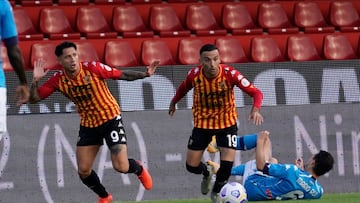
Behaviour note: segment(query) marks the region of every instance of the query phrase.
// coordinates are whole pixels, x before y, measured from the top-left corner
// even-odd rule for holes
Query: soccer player
[[[10,5],[9,1],[0,1],[0,41],[2,41],[5,46],[7,50],[7,54],[10,62],[17,75],[20,82],[16,89],[17,105],[20,106],[20,105],[28,102],[29,96],[29,90],[27,80],[25,74],[24,65],[23,61],[22,54],[18,45],[18,36],[15,22],[11,5]],[[3,64],[2,57],[0,52],[0,114],[0,140],[3,135],[7,130],[6,108],[7,98],[7,92],[5,76],[3,68]]]
[[[92,168],[93,163],[104,139],[110,151],[113,168],[118,172],[123,173],[135,173],[146,190],[152,189],[152,179],[146,168],[138,161],[128,158],[127,151],[127,140],[121,114],[119,105],[108,88],[105,80],[109,79],[130,81],[149,77],[153,75],[160,61],[153,61],[145,72],[126,70],[119,70],[99,62],[79,62],[78,54],[76,45],[72,42],[63,42],[56,47],[55,51],[59,64],[63,66],[63,71],[58,72],[49,78],[42,86],[38,87],[38,81],[47,74],[48,70],[45,70],[45,65],[44,60],[39,59],[35,62],[33,74],[33,80],[30,90],[30,102],[35,103],[46,98],[55,91],[59,91],[75,103],[77,110],[80,115],[80,124],[79,137],[76,149],[76,154],[79,177],[83,183],[99,196],[99,203],[107,203],[112,202],[112,195],[106,191],[105,187],[101,183],[97,174]]]
[[[329,152],[321,150],[316,154],[305,164],[303,163],[302,159],[296,159],[295,164],[279,164],[277,159],[272,157],[271,152],[271,143],[268,131],[263,131],[258,133],[256,152],[256,159],[239,165],[232,168],[231,175],[238,175],[243,176],[243,184],[247,192],[247,197],[249,201],[278,200],[301,199],[320,199],[323,193],[323,188],[317,180],[318,177],[323,175],[328,172],[333,168],[334,160],[332,156]],[[208,163],[214,168],[215,174],[219,164],[209,161]]]
[[[235,155],[235,149],[237,145],[237,118],[238,116],[235,103],[234,88],[236,86],[253,98],[253,105],[249,117],[255,125],[259,125],[264,121],[260,111],[263,96],[262,92],[258,89],[237,70],[233,67],[225,64],[220,64],[220,59],[219,52],[216,46],[212,44],[206,44],[200,48],[200,65],[191,69],[188,73],[185,79],[178,88],[175,95],[172,99],[169,108],[169,115],[173,116],[176,110],[176,104],[193,88],[193,115],[194,127],[188,142],[188,147],[186,161],[186,169],[191,173],[204,175],[201,185],[201,192],[205,195],[210,191],[212,171],[205,163],[201,162],[202,155],[211,140],[214,134],[220,151],[220,166],[211,194],[211,199],[215,202],[221,187],[226,183],[229,178]]]

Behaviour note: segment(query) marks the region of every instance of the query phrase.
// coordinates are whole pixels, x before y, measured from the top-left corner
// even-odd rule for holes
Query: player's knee
[[[187,163],[186,164],[186,168],[188,172],[196,174],[201,174],[202,173],[201,168],[200,166],[195,167],[190,165]]]
[[[269,138],[269,134],[271,134],[267,131],[262,131],[258,133],[258,139],[268,139]]]

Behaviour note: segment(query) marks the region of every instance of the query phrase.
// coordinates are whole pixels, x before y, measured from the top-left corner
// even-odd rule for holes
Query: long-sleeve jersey
[[[38,88],[38,93],[41,99],[45,99],[55,91],[59,91],[71,100],[76,106],[81,118],[80,125],[87,127],[96,127],[114,118],[115,116],[120,114],[120,107],[108,88],[105,79],[119,79],[121,75],[121,71],[110,67],[99,62],[80,62],[80,72],[75,77],[71,78],[62,71],[57,72],[46,81],[42,86]]]
[[[247,192],[247,196],[249,201],[257,201],[274,199],[277,200],[302,199],[318,199],[322,196],[323,192],[323,188],[318,182],[311,174],[306,171],[302,170],[293,164],[269,164],[268,166],[267,175],[260,172],[256,172],[248,177],[244,177],[244,186]],[[232,171],[232,175],[243,175],[244,169],[244,164],[237,166],[238,168],[234,167]],[[249,169],[245,169],[245,171]]]
[[[18,44],[18,33],[17,33],[15,21],[13,15],[12,8],[9,2],[10,1],[0,1],[0,42],[3,41],[5,46],[6,47]],[[0,51],[0,87],[6,87],[5,76],[3,68],[3,63],[1,53]]]
[[[253,106],[260,109],[263,97],[262,92],[258,89],[250,82],[237,70],[231,66],[220,64],[220,73],[214,79],[209,79],[204,76],[202,66],[198,66],[191,69],[188,73],[186,79],[180,84],[172,101],[176,103],[187,94],[187,92],[193,89],[193,104],[192,108],[194,120],[194,127],[205,129],[223,129],[231,126],[235,124],[238,116],[235,103],[234,86],[236,86],[253,98]]]

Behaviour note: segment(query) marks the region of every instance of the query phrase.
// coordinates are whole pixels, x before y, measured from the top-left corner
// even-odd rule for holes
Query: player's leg
[[[132,173],[136,174],[140,181],[143,185],[145,189],[149,190],[152,189],[152,178],[146,168],[142,166],[140,162],[133,159],[128,159],[127,148],[127,140],[124,127],[120,114],[113,119],[102,126],[102,132],[104,133],[104,137],[108,147],[109,147],[113,168],[117,171],[121,173]]]
[[[6,111],[7,93],[6,88],[0,88],[0,122],[0,140],[1,140],[3,136],[7,131],[7,115]]]
[[[235,157],[237,141],[237,126],[235,125],[223,130],[223,131],[218,134],[217,135],[217,144],[219,148],[220,154],[220,167],[218,171],[217,172],[216,178],[212,191],[212,195],[211,195],[213,202],[216,202],[216,196],[220,191],[223,185],[225,185],[228,180],[230,176],[233,163]]]
[[[255,132],[254,134],[250,134],[241,136],[237,136],[237,143],[236,150],[248,150],[252,149],[256,147],[257,138],[257,134]],[[211,141],[207,148],[207,151],[210,153],[215,153],[219,151],[218,148],[216,141],[216,137],[214,136],[213,136]]]
[[[99,197],[99,202],[112,202],[110,201],[101,201],[104,199],[110,200],[112,199],[111,195],[107,192],[105,188],[101,183],[99,178],[95,171],[92,168],[94,161],[99,150],[101,145],[103,144],[103,140],[101,136],[99,136],[93,128],[89,128],[80,126],[79,135],[79,139],[77,143],[76,152],[76,156],[78,168],[78,173],[81,180],[86,186],[96,193]]]
[[[209,193],[212,174],[212,170],[210,170],[210,167],[201,161],[203,154],[204,151],[210,142],[211,140],[211,133],[210,135],[208,131],[202,129],[194,128],[193,127],[192,134],[189,139],[188,144],[188,149],[186,155],[186,169],[191,173],[198,174],[202,174],[203,178],[201,184],[201,193],[205,195],[205,194]]]

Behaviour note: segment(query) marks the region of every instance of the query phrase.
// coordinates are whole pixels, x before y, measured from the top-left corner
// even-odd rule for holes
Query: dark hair
[[[200,50],[200,56],[203,52],[217,50],[218,48],[213,44],[206,44],[202,46]]]
[[[319,176],[323,175],[329,171],[333,168],[334,160],[334,159],[330,153],[326,151],[320,150],[320,152],[314,155],[313,159],[315,160],[315,165],[313,168],[314,173],[318,176]]]
[[[65,41],[56,46],[55,51],[55,55],[58,57],[62,55],[63,53],[63,49],[73,47],[76,51],[77,49],[77,47],[75,43],[67,41]]]

